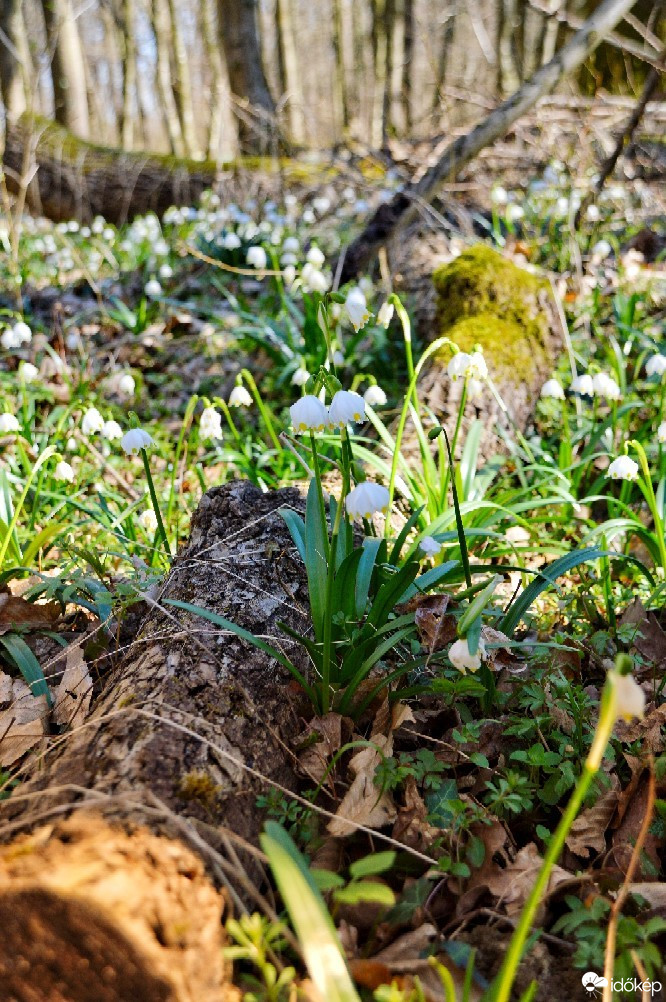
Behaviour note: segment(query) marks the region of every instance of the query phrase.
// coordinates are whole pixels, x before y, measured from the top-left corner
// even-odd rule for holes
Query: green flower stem
[[[414,368],[412,348],[411,327],[411,322],[408,314],[401,301],[397,295],[393,294],[389,297],[389,303],[394,305],[402,326],[408,377],[411,381],[414,375]]]
[[[651,473],[644,448],[637,440],[631,440],[626,444],[633,446],[639,458],[639,462],[644,475],[643,479],[639,481],[639,485],[650,509],[654,522],[654,528],[657,540],[662,568],[666,575],[666,545],[664,537],[664,526],[662,514],[658,507],[652,483]]]
[[[434,341],[422,355],[415,368],[405,395],[396,433],[389,483],[389,498],[388,511],[390,512],[395,490],[395,483],[399,462],[401,446],[409,410],[410,400],[415,393],[418,377],[427,360],[446,346],[452,346],[450,339],[446,337],[440,337]],[[385,536],[389,535],[391,527],[388,516],[385,523]]]
[[[546,891],[552,869],[560,855],[569,831],[579,812],[585,797],[600,767],[616,718],[616,698],[613,684],[607,681],[602,694],[599,719],[592,746],[575,789],[557,828],[549,842],[542,866],[522,913],[498,977],[491,989],[488,998],[489,1002],[509,1002],[511,991],[526,942],[530,934],[536,913]]]
[[[320,507],[322,527],[322,534],[323,538],[326,542],[327,550],[326,556],[329,557],[328,536],[328,529],[326,517],[326,507],[324,501],[324,497],[320,463],[316,446],[316,441],[314,433],[310,431],[310,440],[314,474],[320,501]]]
[[[19,518],[32,483],[35,477],[43,465],[55,452],[55,447],[51,446],[41,453],[27,476],[24,488],[15,507],[13,515],[6,530],[4,537],[0,546],[0,569],[4,567],[4,562],[11,539],[14,534],[18,524]]]
[[[177,444],[175,456],[173,461],[170,482],[170,489],[166,515],[166,522],[170,525],[175,497],[175,482],[186,433],[190,425],[194,411],[199,398],[195,393],[189,401],[183,420]]]
[[[269,436],[275,447],[278,452],[283,452],[283,447],[275,431],[269,412],[264,403],[259,392],[255,381],[251,373],[247,369],[243,369],[240,374],[249,386],[256,403]]]
[[[243,451],[240,434],[234,422],[229,408],[227,404],[223,399],[216,397],[214,402],[222,411],[239,448]]]
[[[164,548],[170,560],[172,556],[159,505],[150,468],[149,461],[146,449],[140,449],[147,480],[152,503],[158,525],[158,534],[161,535]]]
[[[344,495],[342,495],[336,508],[336,514],[331,537],[330,551],[328,558],[325,607],[323,639],[322,682],[322,689],[321,710],[323,716],[330,711],[330,676],[332,644],[333,590],[334,586],[337,545],[344,502]]]

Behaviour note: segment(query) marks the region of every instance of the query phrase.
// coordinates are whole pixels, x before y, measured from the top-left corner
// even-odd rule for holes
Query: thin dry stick
[[[127,482],[92,444],[87,437],[82,434],[78,429],[74,429],[73,433],[74,437],[80,440],[93,455],[110,476],[128,495],[133,500],[139,500],[141,495],[134,490]]]
[[[622,885],[611,908],[606,944],[604,970],[604,975],[606,982],[603,991],[603,1002],[612,1002],[612,981],[614,970],[617,930],[617,926],[623,906],[630,892],[630,888],[652,820],[656,795],[656,783],[654,761],[650,755],[649,767],[650,771],[647,800],[644,817],[630,860]]]
[[[190,245],[183,245],[183,249],[189,254],[202,261],[221,270],[244,276],[259,277],[273,276],[278,277],[282,276],[283,272],[278,270],[252,268],[243,268],[230,265],[209,256]]]

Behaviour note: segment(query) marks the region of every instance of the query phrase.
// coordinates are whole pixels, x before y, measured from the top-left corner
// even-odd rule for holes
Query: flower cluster
[[[339,390],[334,395],[328,409],[318,397],[310,394],[303,396],[290,407],[292,426],[297,433],[312,432],[320,432],[326,429],[344,428],[351,423],[362,423],[365,419],[365,399],[354,391]]]

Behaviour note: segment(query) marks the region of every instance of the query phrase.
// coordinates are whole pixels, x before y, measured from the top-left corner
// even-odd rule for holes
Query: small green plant
[[[258,912],[235,919],[229,919],[226,924],[226,930],[234,945],[225,948],[224,953],[228,959],[245,962],[257,970],[259,976],[246,972],[241,975],[243,986],[249,989],[245,994],[245,1002],[283,1002],[291,997],[291,990],[296,974],[294,966],[276,966],[278,954],[284,949],[286,942],[283,936],[284,928],[281,924],[271,921]]]

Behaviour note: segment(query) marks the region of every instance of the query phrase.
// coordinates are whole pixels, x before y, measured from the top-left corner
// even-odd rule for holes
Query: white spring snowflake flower
[[[200,434],[203,439],[220,439],[223,437],[220,413],[213,407],[206,407],[202,412],[200,420]]]
[[[282,248],[283,252],[288,253],[292,253],[297,254],[300,249],[300,245],[299,241],[296,237],[292,236],[286,238],[282,244]]]
[[[161,280],[167,280],[173,277],[173,268],[167,263],[165,263],[160,266],[158,273]]]
[[[123,435],[122,429],[119,423],[114,420],[106,420],[101,429],[101,436],[108,441],[113,441],[121,439]]]
[[[470,355],[464,352],[459,351],[454,354],[447,365],[447,372],[449,377],[454,381],[466,375],[470,359]]]
[[[230,394],[228,404],[232,407],[250,407],[253,401],[251,395],[245,387],[240,385],[235,385]]]
[[[81,428],[83,434],[87,437],[98,432],[102,431],[105,423],[101,414],[97,408],[92,407],[85,412],[82,419]]]
[[[333,353],[332,357],[332,361],[334,365],[340,367],[344,366],[346,362],[344,353],[340,349],[336,349]]]
[[[486,653],[485,646],[482,640],[479,641],[477,650],[475,654],[470,653],[469,644],[467,638],[460,638],[453,643],[448,653],[449,659],[455,668],[464,674],[468,671],[475,672],[480,668],[482,662],[485,658]]]
[[[286,252],[281,255],[280,260],[280,264],[283,269],[290,266],[296,266],[298,263],[298,257],[295,253]]]
[[[387,404],[387,397],[385,392],[378,384],[373,384],[367,388],[363,395],[365,401],[370,407],[383,406]]]
[[[548,398],[561,400],[565,399],[564,391],[561,385],[557,379],[553,377],[545,382],[541,389],[540,396],[543,398]]]
[[[592,377],[587,373],[576,376],[571,383],[571,391],[579,394],[579,395],[592,397],[594,394],[594,385]]]
[[[666,444],[666,422],[662,422],[659,426],[657,432],[657,439],[660,444]]]
[[[153,440],[147,432],[140,428],[134,428],[127,431],[121,440],[121,445],[126,454],[131,455],[135,455],[143,449],[150,447],[153,443]]]
[[[19,368],[19,377],[26,383],[30,383],[36,381],[39,375],[39,370],[36,366],[29,362],[22,362]]]
[[[18,340],[20,344],[27,344],[31,342],[32,338],[32,329],[23,321],[17,321],[12,328],[14,336]]]
[[[619,400],[621,396],[621,389],[615,380],[606,373],[601,372],[594,375],[592,380],[594,395],[613,401]]]
[[[222,240],[222,246],[225,250],[229,251],[238,250],[241,246],[242,242],[239,236],[234,232],[230,232],[225,234]]]
[[[433,536],[426,536],[419,542],[419,548],[425,556],[433,556],[439,553],[442,548],[442,544],[436,540]]]
[[[330,280],[327,275],[322,272],[309,262],[306,262],[301,272],[301,283],[304,292],[317,292],[323,295],[330,288]]]
[[[370,519],[374,514],[387,512],[389,503],[389,492],[387,488],[373,482],[366,481],[358,485],[349,492],[345,501],[345,505],[348,517],[353,520]]]
[[[116,384],[116,391],[122,396],[131,397],[135,395],[136,383],[134,377],[129,373],[120,374]]]
[[[268,260],[266,252],[263,247],[256,245],[250,247],[247,252],[246,261],[248,265],[258,270],[265,270],[267,266]]]
[[[16,432],[20,430],[20,425],[15,415],[8,412],[0,413],[0,433],[5,434]]]
[[[68,482],[73,482],[75,476],[74,471],[71,465],[62,459],[56,466],[54,471],[54,475],[57,480]]]
[[[345,307],[348,315],[354,329],[357,332],[364,327],[371,315],[367,308],[366,298],[360,287],[353,287],[346,296]]]
[[[351,422],[360,423],[365,420],[365,401],[357,392],[341,390],[336,392],[329,407],[328,422],[331,427],[343,428]]]
[[[622,455],[613,460],[606,471],[607,478],[624,480],[629,481],[635,481],[638,479],[639,469],[638,464],[628,456]]]
[[[300,433],[311,431],[322,432],[328,423],[328,411],[322,402],[315,395],[304,395],[290,407],[291,422],[295,432]]]
[[[656,354],[649,359],[646,364],[646,373],[649,378],[655,375],[662,376],[666,371],[666,355]]]
[[[612,685],[614,693],[614,709],[616,719],[621,719],[628,722],[634,718],[642,719],[645,713],[646,701],[645,693],[630,674],[624,675],[612,669],[608,673],[608,678]]]
[[[377,323],[387,329],[388,329],[395,312],[394,304],[387,301],[383,303],[378,312],[377,317]]]
[[[306,261],[312,265],[317,269],[321,269],[326,261],[325,256],[321,249],[314,244],[308,251],[306,257]]]
[[[156,514],[152,508],[146,508],[140,515],[138,519],[139,524],[146,532],[151,533],[156,532],[158,525]]]
[[[310,373],[304,367],[298,367],[292,375],[291,380],[292,385],[298,386],[302,386],[306,384],[310,377]]]
[[[481,351],[476,350],[470,356],[466,374],[473,379],[480,380],[485,380],[488,376],[488,371],[485,359]]]
[[[144,287],[144,292],[147,297],[154,299],[159,297],[162,293],[162,287],[159,281],[155,277],[151,277]]]

